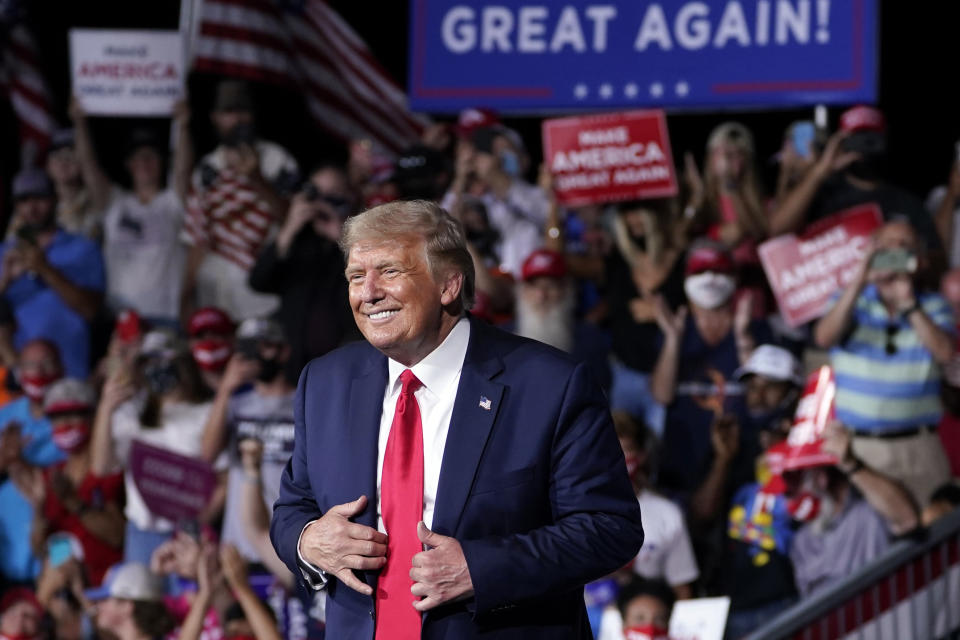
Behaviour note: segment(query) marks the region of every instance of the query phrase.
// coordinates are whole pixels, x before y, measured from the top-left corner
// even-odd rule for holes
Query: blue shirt
[[[18,351],[29,341],[39,338],[51,340],[58,346],[67,376],[85,378],[89,372],[90,344],[89,326],[81,316],[66,305],[59,295],[42,280],[34,275],[24,274],[11,283],[4,295],[16,313],[17,331],[14,337],[14,346]],[[45,251],[47,261],[72,283],[86,289],[102,292],[105,288],[105,271],[102,255],[95,243],[83,237],[58,230]],[[11,245],[0,245],[0,261]]]
[[[39,573],[41,566],[40,560],[34,556],[30,543],[33,514],[32,506],[11,481],[0,482],[0,550],[0,573],[11,581],[33,581]],[[28,463],[38,466],[49,466],[65,459],[63,452],[52,442],[52,425],[46,417],[34,418],[30,412],[28,399],[24,397],[13,401],[0,408],[0,431],[4,430],[12,423],[19,423],[24,441],[23,457]]]
[[[838,420],[857,431],[881,434],[939,423],[942,411],[939,397],[940,385],[940,369],[929,349],[924,345],[908,319],[901,314],[891,316],[882,302],[874,285],[867,285],[856,301],[849,335],[831,350],[831,361],[836,377],[836,411]],[[917,300],[924,312],[938,327],[952,335],[956,331],[951,309],[943,297],[935,293],[918,293]]]

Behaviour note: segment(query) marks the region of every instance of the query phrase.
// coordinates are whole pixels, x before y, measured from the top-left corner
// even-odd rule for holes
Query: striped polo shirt
[[[939,397],[940,383],[940,368],[907,319],[901,315],[890,316],[880,300],[875,285],[866,286],[857,300],[853,315],[853,328],[847,339],[831,350],[831,359],[836,379],[836,418],[855,431],[879,434],[896,432],[939,423],[942,411]],[[935,293],[918,293],[918,300],[924,311],[937,326],[953,335],[956,329],[952,311],[943,297]]]

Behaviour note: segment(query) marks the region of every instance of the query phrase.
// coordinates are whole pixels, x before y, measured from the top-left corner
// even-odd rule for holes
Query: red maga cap
[[[461,111],[454,129],[460,137],[470,137],[475,130],[490,127],[500,123],[500,119],[496,112],[490,109],[484,108],[469,108]]]
[[[866,131],[872,131],[883,133],[886,131],[886,123],[884,115],[880,110],[870,106],[864,105],[858,105],[845,111],[840,117],[840,130],[849,132]]]
[[[567,274],[565,260],[563,254],[549,249],[538,249],[529,255],[522,265],[521,278],[524,282],[542,276],[557,278],[562,278]]]
[[[722,248],[709,245],[702,245],[692,249],[688,256],[686,266],[686,275],[693,275],[706,272],[731,273],[735,271],[735,266],[731,255]]]
[[[207,331],[212,331],[219,334],[230,335],[232,336],[235,329],[234,323],[224,311],[218,308],[212,307],[206,307],[195,311],[191,316],[188,323],[188,335],[192,337]]]

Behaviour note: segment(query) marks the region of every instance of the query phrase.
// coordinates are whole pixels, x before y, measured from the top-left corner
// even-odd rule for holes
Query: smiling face
[[[442,278],[435,279],[428,263],[424,239],[414,236],[407,236],[384,240],[359,242],[350,249],[347,262],[346,275],[349,285],[349,300],[358,328],[372,345],[387,356],[407,366],[414,366],[442,342],[459,318],[445,309],[458,301],[462,284],[462,275],[451,270],[446,272]]]

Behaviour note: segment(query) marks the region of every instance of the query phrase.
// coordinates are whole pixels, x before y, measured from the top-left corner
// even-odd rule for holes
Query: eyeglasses
[[[900,329],[899,325],[891,324],[886,326],[886,338],[885,351],[887,355],[893,355],[897,353],[897,347],[894,341],[894,339]]]

